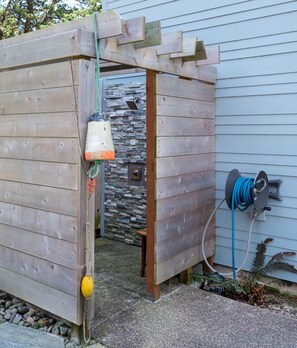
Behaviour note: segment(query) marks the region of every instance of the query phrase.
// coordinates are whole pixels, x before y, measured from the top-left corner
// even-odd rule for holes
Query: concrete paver
[[[37,330],[31,328],[23,327],[13,324],[8,323],[0,324],[0,347],[3,348],[64,348],[64,343],[63,339],[45,332]]]

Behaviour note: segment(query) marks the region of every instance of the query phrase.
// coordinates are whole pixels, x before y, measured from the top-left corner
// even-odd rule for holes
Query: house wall
[[[221,62],[217,67],[216,102],[216,197],[218,201],[224,197],[224,184],[229,171],[234,168],[238,168],[244,176],[252,177],[260,170],[266,171],[270,179],[282,178],[281,193],[283,198],[281,202],[269,200],[272,211],[259,218],[254,225],[250,256],[245,269],[249,269],[257,243],[269,236],[275,238],[267,253],[270,256],[285,250],[297,251],[297,191],[296,187],[297,167],[297,158],[296,154],[297,140],[296,96],[297,92],[297,29],[296,25],[297,15],[297,1],[267,0],[248,1],[230,0],[197,1],[193,0],[148,0],[144,1],[128,0],[105,0],[102,5],[105,10],[114,9],[126,19],[144,15],[148,21],[161,20],[163,31],[183,30],[185,36],[196,36],[204,40],[205,45],[219,44],[221,49]],[[225,204],[219,211],[216,218],[216,263],[231,266],[230,213]],[[241,263],[246,248],[247,234],[250,220],[246,213],[236,213],[236,245],[237,265]],[[296,275],[285,273],[277,273],[278,278],[296,281]],[[292,257],[289,261],[297,267],[297,257]]]

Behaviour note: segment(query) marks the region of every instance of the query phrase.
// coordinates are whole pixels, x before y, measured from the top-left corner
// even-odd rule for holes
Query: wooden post
[[[179,274],[179,279],[180,283],[186,284],[190,284],[192,281],[192,276],[193,270],[192,272],[192,267],[189,268],[184,271],[180,273]]]
[[[206,273],[211,273],[212,271],[204,261],[203,263],[203,272]],[[208,263],[213,267],[213,256],[211,256],[207,258]]]
[[[156,100],[155,96],[156,90],[156,72],[147,69],[146,76],[146,82],[147,86],[146,90],[147,96],[146,132],[147,148],[147,246],[147,253],[146,251],[147,259],[146,286],[147,292],[152,298],[154,301],[160,298],[160,286],[155,284],[154,280],[155,254],[154,250],[155,244],[155,168],[155,144],[156,122]]]

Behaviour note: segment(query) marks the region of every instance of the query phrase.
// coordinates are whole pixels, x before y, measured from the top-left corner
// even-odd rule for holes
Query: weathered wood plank
[[[201,225],[199,226],[195,226],[193,229],[183,233],[181,233],[163,241],[156,244],[155,252],[156,254],[156,263],[159,264],[189,249],[195,245],[199,248],[201,247],[202,235],[205,226]],[[214,233],[211,232],[214,231],[214,222],[209,227],[209,232],[205,239],[205,243],[214,238]]]
[[[195,37],[185,37],[187,38],[183,38],[183,45],[182,52],[176,53],[171,53],[169,57],[172,59],[177,58],[183,58],[188,57],[186,58],[193,57],[195,60],[197,45],[197,38]]]
[[[193,211],[201,207],[206,206],[213,204],[215,199],[214,192],[214,188],[209,188],[198,191],[187,193],[176,196],[166,198],[156,201],[156,221],[162,220],[171,217],[182,214],[182,213],[187,212]]]
[[[50,61],[68,57],[77,56],[80,54],[80,30],[75,30],[73,31],[67,32],[27,42],[23,42],[9,46],[5,46],[6,42],[1,42],[2,46],[0,46],[0,70],[5,69],[33,64],[39,62]]]
[[[135,49],[134,44],[130,44],[118,46],[115,38],[109,38],[100,40],[100,49],[101,59],[132,66],[142,68],[158,71],[193,79],[214,83],[216,79],[216,70],[213,66],[196,67],[196,62],[183,62],[182,58],[177,58],[173,60],[169,60],[169,55],[156,56],[156,50],[152,47],[143,48],[139,49]]]
[[[0,179],[5,180],[14,181],[32,184],[62,188],[73,190],[77,190],[78,187],[77,182],[77,165],[69,164],[57,163],[30,161],[25,160],[23,161],[12,159],[6,159],[0,158]]]
[[[38,30],[18,36],[11,38],[5,39],[0,42],[0,48],[11,45],[16,45],[22,43],[26,43],[29,41],[47,37],[75,30],[76,29],[81,29],[93,33],[94,29],[92,16],[86,16],[88,17],[81,18],[74,20],[66,22],[53,25],[44,29]],[[115,11],[111,10],[112,11],[105,11],[97,15],[97,35],[98,39],[105,37],[121,35],[123,33],[122,22],[121,18]]]
[[[156,158],[156,177],[161,178],[186,174],[194,173],[196,172],[214,170],[215,166],[215,153],[207,153],[205,154],[199,154],[186,156],[168,157],[160,158]]]
[[[59,214],[45,211],[2,202],[0,202],[0,223],[42,234],[51,237],[75,243],[77,242],[77,235],[78,225],[77,218]]]
[[[13,204],[17,204],[29,207],[71,216],[76,217],[78,216],[78,195],[77,191],[56,188],[37,185],[32,185],[25,183],[21,183],[10,181],[0,180],[0,201]]]
[[[92,274],[94,271],[94,232],[95,194],[92,195],[88,202],[89,206],[88,209],[89,215],[87,216],[86,196],[87,190],[87,178],[82,160],[80,161],[79,170],[79,178],[78,182],[79,186],[79,198],[80,196],[79,209],[78,253],[77,266],[78,264],[77,281],[79,284],[86,269],[86,259],[85,255],[86,241],[86,221],[90,223],[89,233],[90,249],[90,270]],[[87,125],[88,120],[93,113],[96,105],[95,70],[95,64],[93,61],[79,60],[77,66],[77,72],[79,79],[79,86],[77,92],[77,98],[78,102],[77,107],[78,124],[81,144],[81,148],[84,154],[84,149]],[[76,302],[78,317],[81,322],[83,319],[83,299],[81,295],[80,287],[78,285],[77,289],[77,304]],[[92,319],[94,315],[94,296],[90,302],[88,319]]]
[[[74,323],[81,324],[77,319],[76,304],[76,298],[62,292],[21,275],[5,269],[1,267],[0,272],[0,279],[1,289],[22,299],[51,312]],[[46,302],[45,299],[45,293],[46,295]]]
[[[205,225],[210,215],[214,208],[214,204],[204,207],[200,207],[195,210],[191,211],[186,211],[181,214],[158,221],[156,221],[155,226],[155,241],[156,245],[161,242],[167,239],[173,238],[178,235],[186,233],[187,231],[195,229],[198,226]]]
[[[15,137],[0,137],[0,157],[5,158],[29,160],[47,161],[50,162],[75,163],[79,160],[78,140],[69,138],[41,138]],[[1,123],[1,116],[0,121]]]
[[[213,46],[209,46],[205,47],[206,54],[207,58],[203,60],[197,60],[196,63],[197,66],[207,65],[214,64],[219,64],[220,62],[220,47],[219,45],[215,45]]]
[[[156,269],[156,277],[155,275],[156,284],[160,284],[166,280],[192,266],[202,261],[203,259],[201,248],[194,246],[171,258],[163,262],[159,263]],[[213,255],[215,251],[215,241],[212,239],[205,243],[205,249],[207,257]]]
[[[134,18],[122,21],[123,33],[123,34],[117,37],[117,41],[118,45],[119,45],[141,41],[145,40],[145,18],[146,17],[142,16],[140,17]]]
[[[134,44],[134,47],[138,49],[141,48],[149,47],[150,46],[154,46],[158,45],[162,43],[161,26],[161,22],[159,21],[153,21],[155,22],[146,23],[145,26],[145,37],[143,41],[142,42],[138,42]]]
[[[0,121],[1,125],[0,130],[0,137],[54,137],[73,138],[78,137],[76,115],[72,112],[68,112],[66,113],[53,113],[31,114],[26,114],[4,115],[0,116]]]
[[[157,95],[157,116],[178,116],[183,117],[214,118],[215,116],[215,104],[212,102],[208,102],[182,98],[166,96],[162,95]]]
[[[0,261],[1,267],[36,281],[40,283],[56,289],[70,295],[75,296],[77,284],[75,275],[76,271],[36,257],[8,248],[4,247],[0,245]]]
[[[0,94],[4,93],[22,91],[27,90],[44,89],[62,87],[71,86],[72,81],[71,80],[70,62],[61,62],[52,64],[25,68],[17,70],[8,71],[4,71],[0,73]]]
[[[189,155],[193,154],[215,152],[215,141],[214,136],[192,136],[190,137],[158,137],[156,141],[156,157],[178,156],[185,155]]]
[[[181,117],[172,117],[158,116],[157,121],[156,132],[157,136],[188,136],[197,135],[202,136],[215,135],[215,119],[204,119]]]
[[[24,113],[22,114],[33,113],[61,112],[75,111],[75,106],[73,94],[73,87],[64,87],[60,88],[56,88],[44,90],[27,91],[8,93],[0,94],[0,115],[15,114]]]
[[[2,224],[0,224],[1,233],[0,236],[0,245],[23,252],[42,259],[59,264],[68,268],[76,270],[77,268],[77,247],[75,243],[71,243],[67,241],[61,240],[40,234]]]
[[[198,81],[192,81],[183,79],[173,80],[177,78],[170,76],[159,74],[157,80],[157,94],[175,97],[191,99],[207,101],[212,102],[214,101],[214,96],[215,90],[213,85],[206,84]]]
[[[181,194],[186,193],[198,191],[202,189],[213,187],[215,186],[215,174],[213,170],[210,171],[186,174],[181,175],[177,176],[173,176],[165,178],[161,178],[156,180],[156,195],[157,199],[161,199]]]
[[[202,40],[198,40],[197,43],[197,47],[196,56],[197,60],[202,60],[207,58],[206,51],[204,46],[204,42]]]
[[[178,31],[174,32],[162,33],[162,44],[155,47],[157,52],[157,56],[162,55],[169,54],[175,52],[181,52],[183,49],[183,32],[181,31]]]

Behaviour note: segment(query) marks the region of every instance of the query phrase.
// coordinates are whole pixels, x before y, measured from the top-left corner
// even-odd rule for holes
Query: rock
[[[11,308],[11,307],[7,310],[12,314],[17,313],[17,308]]]
[[[15,318],[17,314],[17,311],[15,311],[12,313],[11,314],[9,321],[11,324]]]
[[[14,297],[12,300],[12,304],[16,304],[20,302],[18,298]]]
[[[18,303],[14,304],[11,306],[10,305],[10,309],[16,309],[22,305],[22,303]]]
[[[6,323],[6,319],[2,318],[1,320],[0,318],[0,324]]]
[[[33,320],[37,322],[40,318],[39,317],[35,315],[36,316],[32,316]]]
[[[39,324],[37,322],[33,322],[31,326],[31,327],[35,329],[39,329]]]
[[[38,317],[43,318],[45,317],[45,313],[42,311],[38,311],[37,313],[36,311],[36,316],[40,316]]]
[[[51,333],[54,326],[52,325],[48,327],[47,332],[50,333]]]
[[[27,306],[21,305],[23,306],[20,306],[16,309],[18,309],[18,313],[22,314],[22,315],[28,312],[29,312],[30,308]]]
[[[0,292],[0,300],[2,300],[6,298],[7,297],[7,293],[5,292]]]
[[[66,348],[77,348],[81,346],[79,346],[75,343],[74,342],[70,342],[66,344],[65,347]]]
[[[17,324],[20,326],[24,326],[25,322],[22,320]]]
[[[12,322],[15,324],[18,324],[22,319],[22,315],[21,315],[17,313],[15,317]]]
[[[60,333],[63,337],[64,336],[67,334],[68,330],[69,329],[65,326],[61,325],[59,328]]]
[[[26,320],[26,323],[30,325],[32,325],[34,323],[34,319],[33,318],[29,316]]]
[[[6,301],[5,305],[5,309],[7,309],[12,305],[12,301],[8,300],[9,301]]]
[[[50,325],[49,319],[47,318],[42,318],[38,320],[38,324],[42,327],[44,326],[49,327]]]
[[[59,335],[60,331],[59,328],[54,326],[52,329],[52,334],[57,335]]]
[[[11,316],[11,313],[7,312],[6,312],[4,316],[4,319],[9,320]]]

